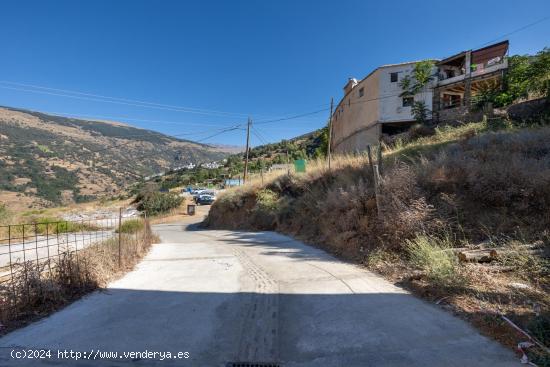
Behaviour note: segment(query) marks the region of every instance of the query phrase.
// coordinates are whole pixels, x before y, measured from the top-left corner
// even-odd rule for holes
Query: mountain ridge
[[[7,202],[8,206],[27,208],[43,207],[85,201],[115,194],[129,184],[141,177],[185,163],[196,163],[220,160],[233,150],[222,147],[199,143],[136,127],[123,123],[81,119],[55,115],[13,107],[0,107],[0,202]]]

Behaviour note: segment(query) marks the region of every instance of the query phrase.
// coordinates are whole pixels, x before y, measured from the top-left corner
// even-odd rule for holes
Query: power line
[[[106,100],[88,97],[56,93],[44,91],[34,90],[25,89],[5,86],[0,85],[0,88],[19,91],[42,94],[51,95],[70,98],[82,100],[87,100],[91,101],[125,105],[140,107],[145,108],[152,108],[161,110],[165,110],[179,112],[199,114],[206,115],[220,115],[216,113],[209,113],[200,111],[196,111],[176,109],[164,107],[152,106],[146,106],[146,105],[127,102],[116,101],[112,100]]]
[[[40,90],[19,89],[12,87],[0,86],[0,88],[19,90],[27,92],[47,94],[58,96],[95,101],[99,102],[116,103],[127,105],[142,107],[146,107],[179,112],[204,114],[223,115],[229,115],[243,117],[247,115],[243,114],[224,111],[212,110],[178,106],[124,98],[114,97],[101,95],[48,87],[40,86],[31,84],[11,82],[9,81],[0,81],[0,83],[14,85],[20,87],[40,89]]]
[[[240,129],[243,129],[240,127],[241,125],[231,128],[229,128],[214,134],[200,140],[194,141],[198,143],[203,142],[211,138],[222,134],[223,133]]]
[[[269,143],[267,137],[266,139],[265,135],[259,128],[255,127],[254,127],[256,131],[260,136],[263,139],[264,143],[268,144]]]
[[[89,151],[83,153],[89,154],[91,153],[94,154],[100,152],[106,151],[115,148],[131,144],[136,142],[131,140],[127,142],[115,145],[105,148],[97,150]],[[194,141],[189,141],[192,143],[200,143],[211,138],[219,135],[225,132],[236,130],[240,127],[236,126],[235,127],[223,129],[220,131],[212,135],[202,139]],[[180,136],[189,135],[188,133],[184,133],[180,134],[170,135],[176,137]]]
[[[511,35],[519,32],[550,19],[550,16],[546,16],[536,21],[509,32],[500,36],[501,37],[494,38],[494,39],[479,46],[477,47],[482,47],[497,41],[503,38],[505,38]]]
[[[221,126],[215,129],[209,129],[203,130],[199,132],[189,132],[173,134],[165,134],[157,131],[135,128],[137,130],[143,130],[148,132],[143,134],[113,135],[108,136],[102,134],[103,137],[107,139],[122,139],[126,140],[136,138],[145,137],[149,137],[153,135],[161,136],[165,138],[178,137],[186,137],[207,134],[213,131],[217,131],[224,130],[236,126],[242,126],[245,124],[238,124],[240,125],[226,126]],[[10,141],[22,141],[26,142],[30,141],[26,138],[22,139],[9,138]],[[196,141],[189,140],[185,140],[192,143]]]
[[[252,127],[252,132],[259,140],[262,144],[266,145],[268,144],[267,142],[262,136],[257,129],[253,126]]]
[[[0,80],[0,83],[12,85],[13,86],[4,86],[0,85],[0,88],[33,93],[38,93],[63,97],[94,101],[98,102],[115,103],[139,107],[160,109],[165,110],[169,110],[178,112],[204,114],[232,116],[244,117],[250,114],[223,111],[190,107],[186,107],[139,100],[127,98],[114,97],[71,90],[42,86],[33,84],[5,81]],[[316,106],[314,107],[325,106],[326,104]],[[32,89],[24,89],[26,88],[34,88]],[[265,115],[257,115],[260,116],[267,116]],[[34,89],[41,89],[39,90],[32,90]]]
[[[327,109],[329,108],[325,108],[323,109],[322,109],[297,115],[282,118],[267,120],[260,120],[259,122],[255,122],[255,124],[264,124],[289,120],[307,116],[317,114],[321,112],[329,110]]]

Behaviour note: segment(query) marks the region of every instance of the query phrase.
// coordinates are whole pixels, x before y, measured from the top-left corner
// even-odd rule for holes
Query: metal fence
[[[62,268],[66,265],[73,266],[70,270],[73,279],[82,279],[89,276],[90,256],[96,255],[95,264],[100,261],[109,262],[110,266],[121,268],[135,258],[142,245],[150,240],[150,230],[146,215],[124,218],[121,210],[119,215],[114,217],[73,221],[42,221],[0,226],[0,310],[16,306],[20,302],[33,298],[32,287],[38,287],[41,294],[46,284],[59,283],[59,278],[68,276]]]

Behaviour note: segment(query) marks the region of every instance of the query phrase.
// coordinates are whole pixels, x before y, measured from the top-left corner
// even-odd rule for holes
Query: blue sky
[[[323,111],[300,118],[258,125],[259,135],[265,140],[274,141],[299,135],[322,126],[328,118],[328,105],[331,97],[338,101],[348,77],[362,77],[381,64],[448,56],[462,50],[475,48],[550,15],[550,1],[544,0],[503,0],[447,2],[443,1],[224,1],[106,1],[19,1],[2,1],[0,16],[0,104],[68,115],[124,121],[136,126],[198,140],[205,139],[224,127],[244,123],[248,115],[255,121],[270,120],[319,110]],[[550,18],[509,36],[512,54],[533,53],[550,44]],[[233,130],[204,141],[210,143],[244,145],[244,130]],[[87,94],[67,98],[68,90]],[[254,134],[251,142],[257,146],[263,141]],[[98,96],[116,97],[108,102]],[[40,89],[21,84],[58,89]],[[133,100],[153,103],[146,106]]]

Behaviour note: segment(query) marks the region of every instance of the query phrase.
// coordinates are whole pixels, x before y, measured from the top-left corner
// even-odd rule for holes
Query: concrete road
[[[455,367],[520,366],[518,358],[511,352],[482,336],[467,324],[435,306],[421,301],[366,270],[337,260],[323,252],[281,235],[267,232],[203,231],[187,224],[174,223],[154,226],[162,240],[134,270],[102,292],[96,292],[46,319],[0,338],[0,365],[13,366],[59,365],[142,366],[226,366],[228,362],[275,362],[282,366],[436,366]],[[14,347],[27,349],[40,348],[52,349],[54,359],[14,360],[9,355]],[[57,359],[57,350],[77,351],[93,357],[98,351],[119,352],[106,361]],[[132,359],[120,354],[131,352],[170,352],[173,358],[179,351],[181,359],[148,359],[144,353]]]

